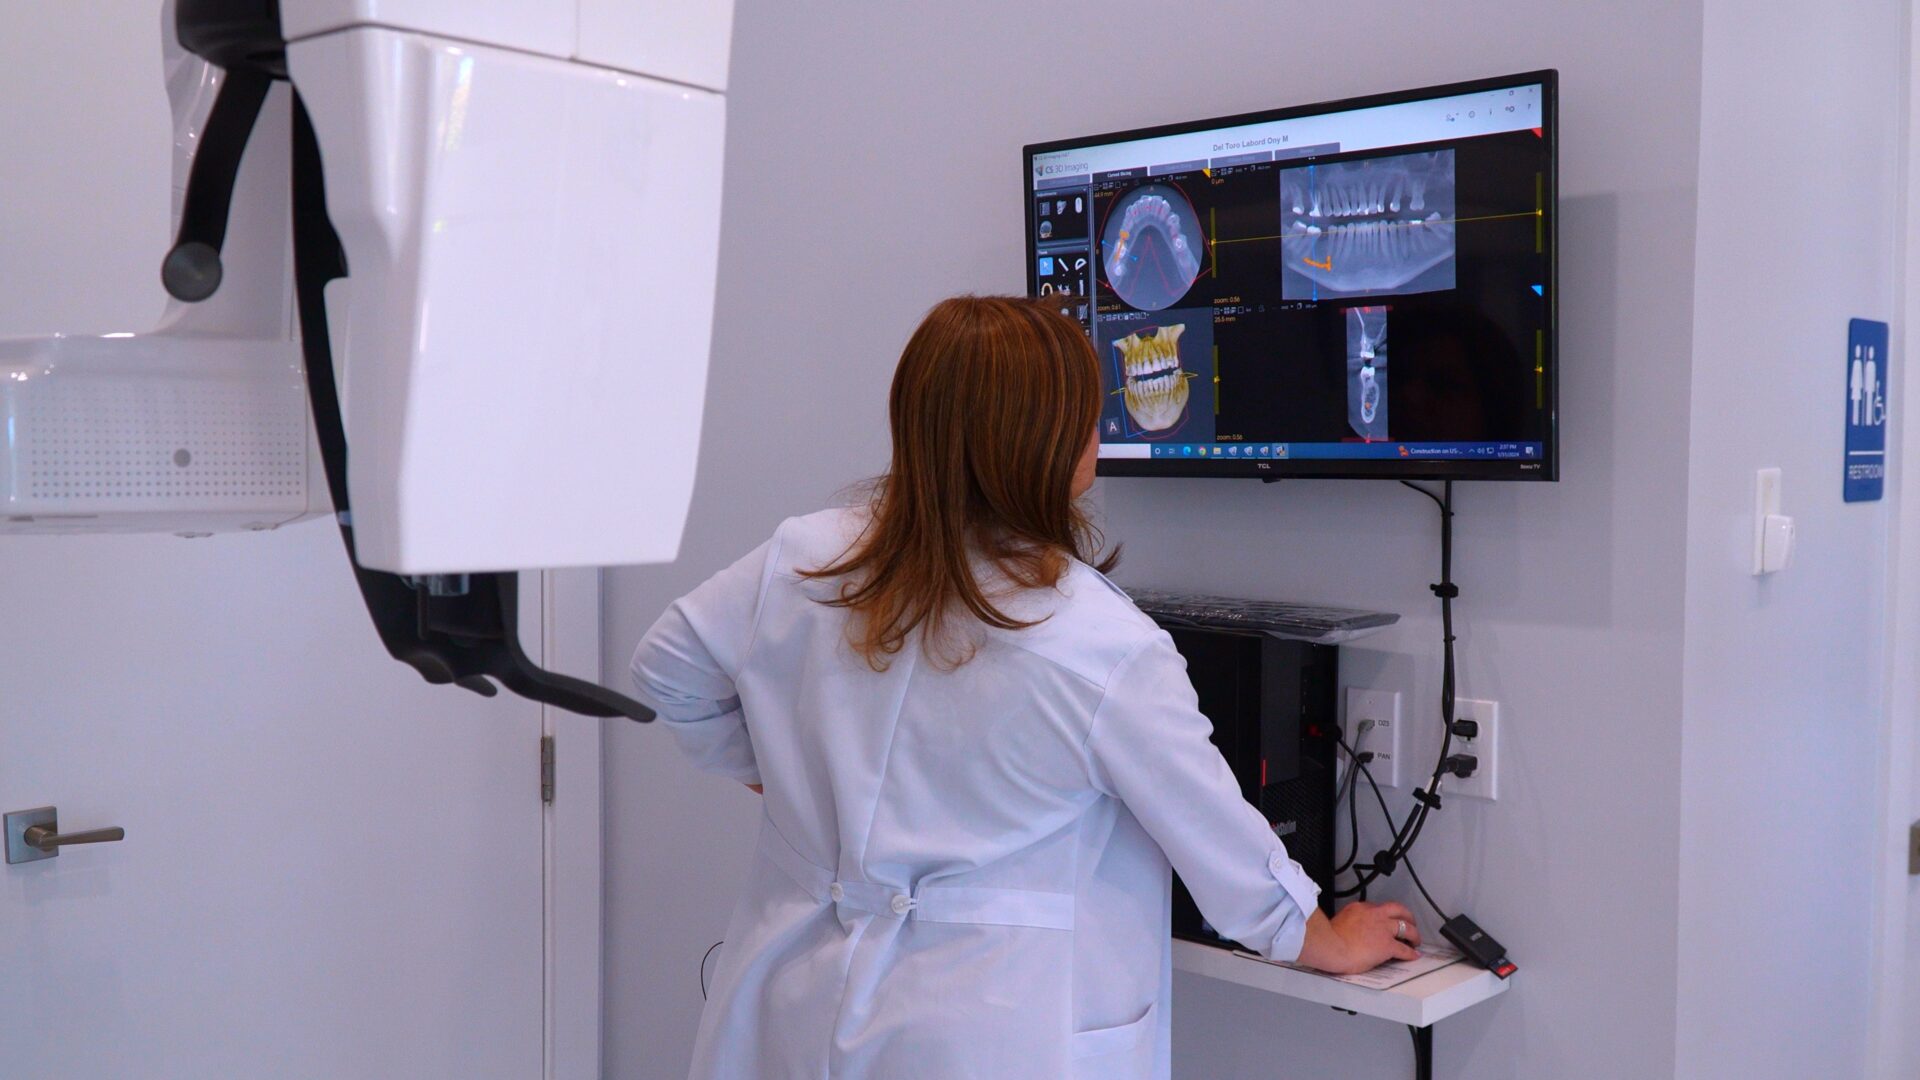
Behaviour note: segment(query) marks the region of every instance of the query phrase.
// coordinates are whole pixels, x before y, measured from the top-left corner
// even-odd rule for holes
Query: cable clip
[[[1445,600],[1452,600],[1459,596],[1460,591],[1457,585],[1449,582],[1430,585],[1430,590],[1439,598]]]
[[[1415,788],[1412,793],[1412,798],[1416,801],[1424,804],[1433,809],[1441,809],[1441,800],[1439,794],[1430,794],[1424,789]]]

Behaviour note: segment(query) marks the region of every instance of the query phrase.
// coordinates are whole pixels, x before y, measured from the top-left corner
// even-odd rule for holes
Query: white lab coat
[[[1001,604],[1011,613],[1048,620],[1020,632],[978,630],[972,661],[944,670],[912,643],[876,674],[846,644],[847,611],[819,603],[836,585],[797,576],[840,557],[857,534],[862,511],[834,510],[786,521],[769,541],[671,606],[640,643],[632,660],[636,685],[698,767],[765,788],[756,859],[731,921],[698,1034],[691,1077],[732,1079],[1159,1078],[1170,1077],[1170,865],[1178,869],[1210,923],[1226,936],[1284,960],[1297,957],[1318,890],[1241,793],[1218,751],[1172,641],[1096,570],[1075,561],[1056,590],[1024,592]]]

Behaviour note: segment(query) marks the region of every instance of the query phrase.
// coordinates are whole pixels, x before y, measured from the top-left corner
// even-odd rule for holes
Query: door
[[[0,551],[0,810],[56,805],[62,831],[124,826],[124,841],[65,849],[57,858],[0,868],[0,1073],[25,1080],[138,1078],[536,1078],[542,1071],[543,859],[539,707],[505,695],[488,701],[461,690],[430,687],[379,650],[331,527],[311,522],[269,534],[206,538],[9,538]]]
[[[357,595],[335,529],[321,520],[266,533],[184,540],[171,537],[10,537],[0,540],[0,812],[54,805],[63,831],[123,826],[124,841],[66,849],[55,859],[0,867],[0,1075],[12,1080],[216,1078],[530,1078],[552,1065],[549,1030],[597,1038],[597,968],[578,946],[597,939],[597,804],[590,845],[566,847],[540,794],[540,707],[427,684],[383,653]],[[0,334],[145,329],[160,312],[159,259],[167,247],[171,134],[159,53],[159,4],[146,0],[11,9],[0,42],[0,218]],[[557,877],[593,882],[585,902],[552,903]],[[552,955],[592,975],[585,989],[556,975]],[[571,937],[554,935],[553,909],[574,915]],[[536,624],[552,610],[533,592],[525,605]],[[548,853],[558,846],[578,856],[557,871]],[[589,1061],[596,1048],[577,1040],[574,1058]],[[522,635],[538,657],[540,632]]]

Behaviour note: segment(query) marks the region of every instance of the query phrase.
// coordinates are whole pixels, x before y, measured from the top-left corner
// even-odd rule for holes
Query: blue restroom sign
[[[1882,498],[1886,467],[1886,431],[1890,376],[1889,337],[1887,323],[1855,318],[1850,321],[1848,337],[1845,458],[1843,491],[1846,502],[1876,501]]]

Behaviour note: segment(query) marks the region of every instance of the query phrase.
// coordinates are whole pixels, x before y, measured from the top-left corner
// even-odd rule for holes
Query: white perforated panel
[[[56,376],[31,379],[8,387],[13,498],[10,512],[227,509],[300,510],[306,505],[307,419],[304,391],[292,380],[88,375],[71,379]]]

